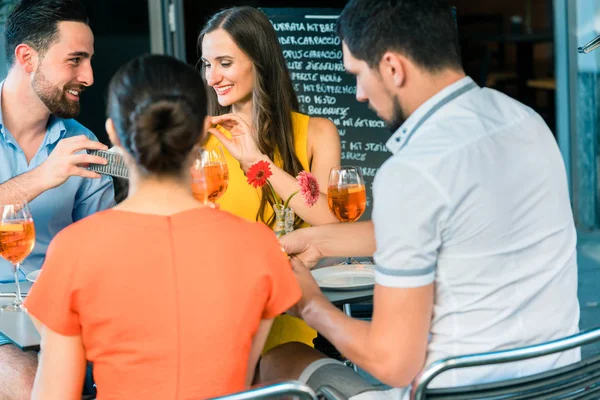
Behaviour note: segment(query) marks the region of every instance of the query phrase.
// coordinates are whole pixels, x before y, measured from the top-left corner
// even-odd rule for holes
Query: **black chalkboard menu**
[[[354,76],[346,73],[343,66],[341,41],[336,33],[335,26],[337,17],[342,10],[336,9],[306,8],[262,8],[271,21],[277,33],[300,104],[301,112],[311,116],[328,118],[334,122],[341,136],[342,156],[342,165],[357,165],[361,167],[367,185],[367,208],[360,220],[369,220],[371,216],[372,196],[371,192],[373,179],[379,167],[391,155],[384,144],[391,134],[384,124],[373,111],[368,108],[367,103],[360,103],[355,99],[356,89]]]

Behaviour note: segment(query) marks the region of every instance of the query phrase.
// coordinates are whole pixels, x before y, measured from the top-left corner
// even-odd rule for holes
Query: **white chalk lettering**
[[[312,82],[318,81],[318,73],[307,73],[297,72],[293,71],[292,73],[291,71],[291,79],[294,81],[314,81]]]
[[[335,33],[335,23],[326,24],[312,23],[311,24],[307,24],[307,30],[310,31],[325,33]]]
[[[282,31],[294,32],[299,31],[306,31],[306,27],[303,23],[291,22],[273,23],[272,21],[273,28],[274,26],[275,31],[279,32]]]
[[[287,59],[301,59],[303,58],[302,53],[302,51],[286,50],[285,48],[283,51],[284,58]]]
[[[302,70],[303,68],[303,62],[301,61],[290,61],[292,62],[288,62],[287,65],[289,70]]]
[[[327,37],[315,36],[304,36],[300,37],[292,36],[283,36],[278,38],[281,45],[313,46],[339,46],[341,42],[340,38],[336,36]]]
[[[306,104],[310,104],[311,102],[311,97],[307,95],[298,95],[298,101],[301,103]]]
[[[312,92],[326,94],[343,94],[354,95],[356,94],[356,90],[355,86],[345,85],[338,86],[334,85],[314,84],[308,84],[304,83],[303,86],[305,92]],[[365,122],[360,122],[363,124]]]
[[[342,126],[347,127],[352,127],[353,125],[353,118],[349,118],[342,121]]]
[[[383,121],[379,120],[375,120],[363,118],[358,118],[352,122],[355,122],[353,123],[354,127],[379,128],[385,128],[385,124]]]
[[[378,142],[380,143],[376,143],[370,142],[366,144],[365,149],[366,151],[377,152],[388,152],[388,150],[384,143]]]
[[[325,51],[323,50],[297,50],[283,49],[284,58],[288,59],[297,60],[306,58],[313,59],[325,59],[338,60],[342,59],[342,51],[334,50]]]
[[[342,51],[325,51],[313,50],[303,51],[303,57],[305,58],[320,59],[330,59],[337,60],[342,59],[343,55]]]
[[[321,96],[315,95],[313,96],[314,100],[314,103],[317,104],[332,105],[336,104],[336,98],[332,96]]]
[[[338,83],[342,81],[342,77],[338,75],[334,74],[320,74],[319,77],[320,82],[331,83]]]
[[[364,176],[374,177],[376,175],[378,168],[366,167],[363,167],[362,170],[363,177]]]
[[[362,150],[362,142],[350,142],[350,150]]]
[[[366,153],[352,152],[342,152],[342,157],[340,157],[344,160],[361,161],[365,161],[366,157]]]
[[[324,71],[329,71],[344,72],[345,70],[342,62],[318,62],[308,60],[306,67],[307,70]]]
[[[348,85],[337,86],[320,84],[315,84],[315,92],[319,93],[336,94],[345,94],[356,95],[356,87]]]
[[[310,105],[308,108],[308,115],[332,115],[339,116],[344,119],[347,115],[350,107],[317,107]]]

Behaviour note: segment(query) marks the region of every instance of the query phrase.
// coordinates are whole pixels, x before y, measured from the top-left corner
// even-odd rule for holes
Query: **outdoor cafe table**
[[[26,312],[0,312],[0,333],[18,347],[25,351],[32,350],[38,350],[40,343],[40,337],[29,316]],[[15,283],[0,284],[0,294],[15,293]],[[0,296],[0,306],[11,304],[15,297],[10,297]],[[23,293],[27,293],[31,286],[31,282],[21,282],[21,288]]]
[[[347,304],[372,301],[373,293],[373,288],[367,288],[369,289],[357,290],[342,290],[338,289],[334,290],[326,289],[322,289],[322,291],[329,300],[332,303],[337,306],[343,306]],[[346,258],[332,258],[326,258],[320,261],[315,267],[315,269],[332,266],[346,260]],[[357,258],[355,257],[353,261],[370,263],[372,259],[368,258]]]
[[[34,350],[39,350],[40,341],[41,339],[30,318],[26,312],[0,312],[0,333],[18,347],[25,351]],[[362,290],[323,290],[323,292],[330,301],[337,306],[342,307],[347,304],[370,301],[373,295],[373,288]],[[0,284],[0,306],[7,305],[13,301],[14,297],[5,295],[15,292],[15,283],[7,283],[5,284]],[[26,294],[32,285],[30,282],[21,282],[21,289],[23,294]],[[337,259],[331,259],[319,264],[319,266],[330,265]]]

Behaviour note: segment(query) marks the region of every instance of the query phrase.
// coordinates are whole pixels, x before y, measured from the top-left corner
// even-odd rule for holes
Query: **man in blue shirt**
[[[8,17],[5,30],[7,61],[9,68],[8,76],[1,86],[0,101],[0,204],[23,199],[29,201],[36,231],[36,244],[34,250],[21,266],[24,274],[41,268],[48,245],[55,234],[68,225],[95,212],[114,206],[114,191],[111,178],[84,169],[87,163],[106,163],[105,159],[86,154],[85,149],[106,149],[91,132],[73,119],[80,110],[79,98],[82,91],[93,83],[91,60],[93,53],[93,36],[85,10],[76,0],[22,0]],[[33,380],[37,366],[37,355],[23,352],[10,345],[0,346],[0,399],[30,398]],[[12,264],[0,259],[0,283],[13,281]]]

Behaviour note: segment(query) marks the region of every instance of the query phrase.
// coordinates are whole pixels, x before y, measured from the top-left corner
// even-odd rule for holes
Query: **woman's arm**
[[[253,382],[257,364],[265,344],[272,325],[273,323],[273,319],[261,319],[257,332],[253,340],[252,346],[248,361],[248,367],[246,380],[246,384],[248,388],[250,387]]]
[[[31,398],[35,400],[80,400],[86,371],[86,359],[85,352],[80,335],[74,336],[64,336],[42,325],[36,320],[32,318],[41,335],[41,350],[40,357]]]
[[[336,126],[330,121],[323,118],[310,118],[308,128],[308,153],[311,160],[311,171],[319,182],[321,195],[316,204],[310,208],[305,205],[302,198],[298,193],[289,204],[298,216],[311,225],[319,225],[338,221],[328,208],[327,197],[327,185],[329,173],[332,167],[340,165],[341,152],[339,135]],[[243,170],[246,171],[258,161],[266,161],[270,163],[270,167],[273,174],[269,180],[275,191],[283,201],[299,189],[297,183],[296,178],[275,165],[268,157],[260,152],[252,135],[251,128],[238,116],[231,113],[211,118],[211,124],[220,124],[230,132],[234,138],[229,139],[221,132],[215,128],[208,129],[228,150],[232,156],[238,160]]]
[[[330,223],[339,222],[328,208],[327,191],[328,179],[331,168],[340,165],[341,151],[339,134],[336,127],[330,120],[323,118],[310,118],[308,126],[308,151],[311,172],[318,181],[321,194],[316,204],[312,208],[307,207],[299,194],[293,197],[289,206],[305,221],[312,225],[320,225]],[[281,169],[271,164],[273,175],[269,180],[277,194],[285,200],[292,193],[298,190],[296,179]]]

